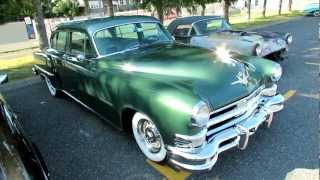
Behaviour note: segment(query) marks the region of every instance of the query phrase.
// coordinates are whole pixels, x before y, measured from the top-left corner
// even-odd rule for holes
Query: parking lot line
[[[296,91],[294,90],[291,90],[287,91],[284,95],[285,101],[286,101],[291,98],[291,97],[295,95]]]
[[[190,176],[191,174],[192,173],[182,170],[176,170],[166,165],[162,165],[154,162],[147,159],[146,162],[152,167],[166,178],[166,179],[171,180],[183,180]]]

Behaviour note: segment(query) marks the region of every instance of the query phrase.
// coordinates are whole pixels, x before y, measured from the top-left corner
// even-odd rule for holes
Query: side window
[[[58,36],[56,42],[56,50],[63,52],[65,52],[66,45],[67,39],[67,32],[62,32],[62,31],[58,33]]]
[[[190,31],[192,27],[190,26],[192,25],[180,25],[175,28],[177,29],[175,29],[173,34],[175,35],[173,36],[182,37],[186,37],[190,35],[188,34]]]
[[[194,28],[195,27],[192,27],[190,35],[193,36],[197,35],[196,34],[196,32]]]
[[[215,20],[207,22],[207,29],[208,31],[213,30],[220,29],[221,28],[223,24],[222,25],[223,21],[221,20]]]
[[[83,55],[88,58],[90,58],[94,56],[93,50],[90,44],[89,38],[88,37],[85,33],[77,32],[72,32],[71,35],[70,52],[71,54],[76,56],[79,55]]]
[[[52,35],[51,40],[51,44],[50,42],[51,48],[56,49],[56,46],[58,33],[56,33]]]
[[[82,54],[80,55],[85,55],[84,49],[85,45],[85,34],[78,32],[72,32],[71,35],[70,52],[73,55],[77,55]]]

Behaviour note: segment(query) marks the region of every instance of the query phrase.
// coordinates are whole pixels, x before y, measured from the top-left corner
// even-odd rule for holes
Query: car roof
[[[173,32],[176,28],[177,26],[182,25],[190,25],[195,22],[207,19],[217,19],[222,17],[218,16],[190,16],[188,17],[178,18],[174,20],[169,24],[167,28],[170,33],[174,33]]]
[[[101,29],[110,27],[122,24],[132,23],[147,22],[154,22],[158,23],[159,22],[156,18],[149,16],[116,16],[112,17],[96,18],[84,20],[78,20],[62,23],[57,26],[57,30],[67,29],[85,31],[92,35],[97,31]]]

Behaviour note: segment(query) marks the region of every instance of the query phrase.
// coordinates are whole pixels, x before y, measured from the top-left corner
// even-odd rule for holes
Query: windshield
[[[231,28],[229,24],[223,19],[209,19],[205,20],[199,21],[194,24],[194,26],[197,30],[200,35],[203,35],[212,32],[227,30],[230,30]]]
[[[163,28],[163,26],[158,23],[154,23],[146,22],[147,23],[142,23],[128,24],[111,27],[97,32],[94,37],[97,49],[101,55],[106,55],[136,48],[141,46],[145,46],[157,43],[172,41],[172,39],[168,32]]]

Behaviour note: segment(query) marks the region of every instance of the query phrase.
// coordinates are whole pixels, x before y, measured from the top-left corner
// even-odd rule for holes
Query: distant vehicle
[[[249,136],[254,134],[262,124],[271,124],[274,113],[280,111],[284,105],[284,99],[282,95],[277,93],[277,82],[281,79],[282,69],[279,64],[262,58],[249,56],[233,56],[224,50],[214,52],[203,48],[190,46],[176,43],[170,35],[156,18],[144,16],[120,16],[111,18],[104,18],[70,22],[59,25],[56,31],[52,33],[50,49],[35,53],[36,63],[33,70],[43,77],[52,96],[56,96],[60,93],[64,93],[118,128],[132,131],[137,144],[146,157],[154,161],[159,162],[167,160],[176,166],[191,170],[210,170],[216,162],[219,153],[235,147],[246,148]]]
[[[17,117],[6,102],[3,96],[0,93],[0,180],[47,180],[49,176],[47,168],[36,146],[24,135],[22,127]],[[0,84],[6,83],[8,80],[8,76],[0,73]]]
[[[249,32],[236,30],[232,30],[230,25],[226,22],[224,18],[217,16],[193,16],[189,17],[179,18],[170,23],[167,29],[175,38],[179,42],[210,49],[215,49],[223,46],[233,52],[244,55],[250,55],[262,57],[269,59],[276,60],[283,59],[286,53],[289,49],[289,45],[293,42],[293,36],[289,33],[261,32]]]
[[[304,7],[303,14],[306,16],[320,16],[320,12],[319,3],[313,3],[309,4]]]

